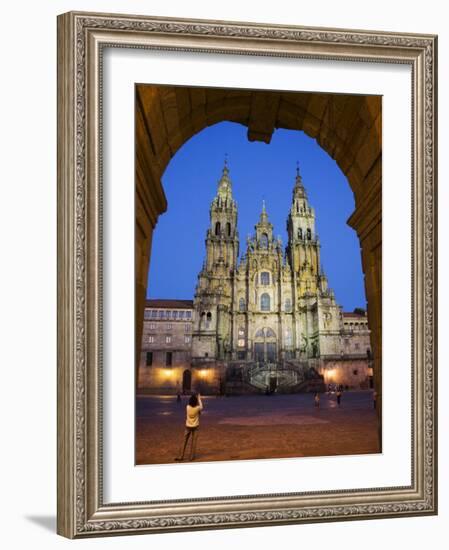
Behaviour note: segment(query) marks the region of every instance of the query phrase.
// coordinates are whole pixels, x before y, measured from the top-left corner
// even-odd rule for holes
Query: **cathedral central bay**
[[[349,314],[342,311],[328,282],[320,262],[320,244],[315,225],[315,210],[311,207],[298,167],[293,185],[291,204],[286,219],[288,241],[286,247],[275,234],[264,202],[252,236],[247,237],[243,255],[238,232],[238,208],[234,198],[229,169],[225,163],[216,194],[210,207],[210,221],[205,240],[205,257],[191,306],[189,335],[184,337],[184,346],[179,350],[167,334],[164,324],[173,326],[176,307],[170,300],[147,300],[139,381],[141,389],[156,391],[163,388],[187,391],[200,388],[204,392],[248,393],[269,392],[321,391],[325,384],[337,382],[349,387],[368,387],[371,381],[371,351],[366,314],[362,309]],[[178,373],[168,377],[168,370],[176,369],[176,353],[178,357]],[[152,321],[153,337],[146,321]],[[182,307],[190,309],[187,299]],[[167,353],[172,354],[167,366]]]

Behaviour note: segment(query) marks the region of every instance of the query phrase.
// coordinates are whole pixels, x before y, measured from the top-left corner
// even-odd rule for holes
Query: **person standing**
[[[320,396],[318,392],[315,392],[314,401],[315,407],[319,408],[320,404]]]
[[[198,434],[200,414],[203,409],[203,406],[200,394],[193,393],[190,398],[186,408],[186,416],[184,438],[183,440],[182,451],[179,456],[175,457],[175,461],[184,461],[185,452],[190,438],[191,440],[191,448],[189,461],[193,461],[195,459],[196,447]]]
[[[338,406],[340,406],[341,401],[341,397],[342,393],[341,389],[339,388],[336,394],[337,402]]]

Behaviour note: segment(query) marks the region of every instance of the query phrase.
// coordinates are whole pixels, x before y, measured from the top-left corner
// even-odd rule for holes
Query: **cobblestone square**
[[[253,459],[322,456],[351,454],[366,454],[380,452],[377,419],[373,404],[372,391],[343,392],[340,407],[334,393],[321,394],[320,407],[315,407],[313,394],[269,395],[202,397],[204,408],[201,416],[195,462]],[[175,396],[160,396],[138,395],[136,405],[136,465],[173,463],[180,450],[183,438],[187,397],[183,396],[179,403]]]

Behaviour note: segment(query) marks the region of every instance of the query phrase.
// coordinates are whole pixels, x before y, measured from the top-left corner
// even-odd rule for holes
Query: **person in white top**
[[[200,394],[193,393],[190,398],[187,406],[186,407],[186,417],[184,437],[182,451],[179,456],[175,458],[176,461],[180,461],[184,460],[184,456],[190,437],[191,439],[191,451],[189,460],[193,461],[195,457],[200,415],[203,408],[203,406]]]

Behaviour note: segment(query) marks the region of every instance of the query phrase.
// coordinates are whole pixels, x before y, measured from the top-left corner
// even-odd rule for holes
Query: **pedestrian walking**
[[[319,408],[320,404],[320,396],[318,392],[315,392],[314,399],[314,401],[315,407]]]
[[[337,403],[339,407],[340,406],[341,400],[342,392],[339,388],[336,394],[337,399]]]
[[[373,405],[374,409],[376,409],[377,401],[377,393],[374,389],[373,394]]]
[[[200,394],[193,393],[190,398],[186,408],[186,416],[184,437],[182,447],[182,452],[175,459],[175,461],[180,461],[184,460],[184,457],[189,440],[191,440],[191,447],[189,460],[193,461],[195,458],[200,416],[203,406]]]

